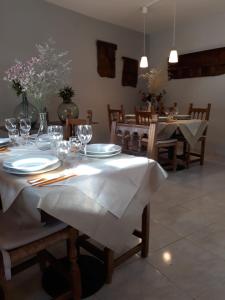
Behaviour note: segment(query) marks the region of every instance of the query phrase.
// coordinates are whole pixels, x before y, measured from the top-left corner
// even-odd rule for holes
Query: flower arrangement
[[[44,112],[47,97],[52,95],[57,94],[59,87],[64,85],[66,81],[67,76],[70,70],[70,65],[71,61],[65,61],[65,57],[67,54],[67,52],[59,52],[53,47],[55,43],[52,39],[49,39],[48,42],[42,45],[36,45],[38,55],[23,63],[17,60],[16,61],[16,65],[13,66],[6,71],[4,79],[5,80],[11,83],[12,87],[16,92],[18,96],[22,93],[26,93],[31,101],[37,108],[40,112]]]
[[[144,92],[140,91],[141,95],[141,100],[146,104],[152,103],[151,104],[155,110],[155,111],[159,111],[158,110],[161,105],[162,99],[163,97],[166,93],[165,89],[163,89],[163,85],[164,86],[166,81],[166,77],[165,72],[161,69],[152,68],[147,72],[139,76],[145,81],[148,92]]]
[[[72,88],[73,87],[67,86],[65,86],[65,87],[59,90],[58,95],[61,99],[62,98],[65,103],[69,103],[71,100],[71,99],[74,95],[75,94]]]

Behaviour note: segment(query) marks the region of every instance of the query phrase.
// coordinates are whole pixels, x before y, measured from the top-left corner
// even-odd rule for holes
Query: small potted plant
[[[59,106],[57,111],[59,119],[61,120],[61,122],[65,123],[67,117],[69,114],[71,118],[78,118],[79,114],[79,111],[77,106],[72,100],[72,99],[75,94],[73,88],[69,86],[65,86],[65,87],[59,90],[58,95],[63,101]]]

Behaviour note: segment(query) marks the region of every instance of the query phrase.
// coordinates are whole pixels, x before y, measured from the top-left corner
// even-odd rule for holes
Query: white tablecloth
[[[193,148],[199,139],[203,134],[207,126],[207,121],[195,119],[190,119],[192,120],[180,120],[168,122],[159,122],[158,125],[158,133],[157,137],[160,139],[166,139],[170,138],[175,131],[179,128],[184,137],[190,145]]]
[[[125,155],[120,155],[113,158],[101,160],[99,159],[92,159],[84,162],[76,160],[69,161],[69,166],[75,168],[79,176],[73,178],[62,183],[40,188],[30,187],[27,183],[27,177],[23,177],[7,174],[2,170],[0,170],[0,192],[4,191],[4,197],[3,206],[7,214],[17,216],[18,224],[21,228],[21,232],[31,225],[34,226],[40,226],[40,215],[37,209],[38,207],[49,214],[87,234],[97,241],[117,252],[127,250],[130,244],[133,230],[140,224],[142,211],[145,205],[148,204],[153,194],[161,183],[166,177],[165,173],[155,161],[144,158],[136,157]],[[12,187],[13,193],[9,192],[7,197],[6,186],[9,191]],[[0,155],[0,161],[3,156]]]

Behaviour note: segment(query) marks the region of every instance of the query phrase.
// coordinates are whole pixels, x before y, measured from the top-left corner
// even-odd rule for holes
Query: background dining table
[[[186,119],[182,120],[174,119],[162,120],[159,119],[157,131],[157,139],[159,140],[163,140],[171,138],[176,131],[177,129],[182,134],[185,139],[190,145],[191,147],[195,146],[199,139],[203,134],[208,124],[209,123],[205,120],[195,119]],[[126,114],[125,117],[125,122],[131,124],[136,123],[135,114]]]

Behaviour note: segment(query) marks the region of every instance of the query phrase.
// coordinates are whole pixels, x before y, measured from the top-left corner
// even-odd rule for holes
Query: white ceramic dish
[[[23,156],[18,156],[14,158],[8,160],[3,162],[3,167],[8,169],[12,169],[15,171],[29,172],[33,172],[40,171],[57,163],[59,160],[56,156],[50,155],[29,155],[25,157]]]
[[[90,158],[100,158],[98,159],[109,158],[115,156],[121,153],[121,150],[113,153],[103,154],[97,155],[99,154],[87,154],[86,156]],[[81,153],[82,156],[85,156],[83,155],[85,154]]]
[[[18,170],[13,169],[9,169],[5,167],[3,167],[3,170],[8,173],[16,175],[33,175],[40,174],[55,170],[56,169],[60,167],[61,165],[61,161],[58,161],[58,162],[50,166],[38,171],[32,171],[34,172],[30,171],[26,172]]]
[[[174,116],[175,119],[180,120],[187,120],[191,118],[191,116],[189,115],[178,115]]]
[[[0,147],[7,146],[5,145],[9,144],[10,141],[9,138],[0,138]]]
[[[87,154],[94,155],[106,155],[116,153],[120,151],[121,151],[121,146],[113,144],[91,144],[87,145]],[[84,151],[82,150],[81,152],[83,153]]]
[[[165,116],[162,116],[158,117],[158,120],[161,121],[167,121],[168,119],[169,118]]]

